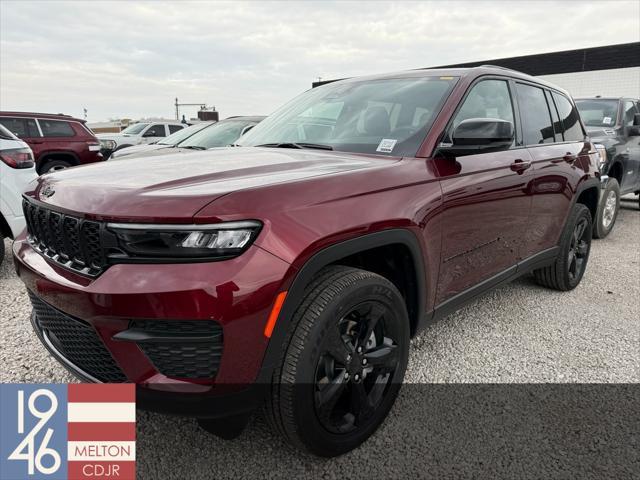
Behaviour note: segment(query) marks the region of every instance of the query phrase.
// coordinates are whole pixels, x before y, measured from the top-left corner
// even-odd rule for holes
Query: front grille
[[[211,379],[215,377],[218,371],[221,359],[223,346],[222,327],[216,321],[195,321],[138,320],[130,322],[129,329],[141,330],[150,335],[163,339],[159,341],[148,341],[137,343],[152,363],[158,372],[168,377],[188,379]]]
[[[47,257],[65,267],[89,276],[97,276],[103,271],[107,264],[107,258],[101,240],[101,223],[87,220],[56,212],[23,199],[23,206],[29,237],[29,241],[34,248]]]
[[[29,296],[34,309],[36,320],[36,326],[62,356],[80,370],[87,373],[99,381],[109,383],[119,383],[128,381],[117,365],[92,326],[83,321],[67,315],[47,304],[30,291]]]

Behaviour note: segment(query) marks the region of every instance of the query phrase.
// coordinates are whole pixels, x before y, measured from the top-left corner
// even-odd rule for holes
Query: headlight
[[[134,261],[138,259],[221,259],[234,257],[239,255],[247,249],[255,239],[262,225],[259,221],[228,222],[206,225],[171,225],[111,223],[107,224],[107,230],[114,234],[115,245],[110,254],[110,258],[123,260],[127,258]]]
[[[107,150],[112,150],[116,148],[116,142],[113,140],[100,139],[102,140],[99,140],[101,147]]]
[[[605,146],[601,144],[595,144],[594,146],[599,157],[598,164],[599,162],[599,167],[601,170],[606,163],[607,159],[607,155]]]

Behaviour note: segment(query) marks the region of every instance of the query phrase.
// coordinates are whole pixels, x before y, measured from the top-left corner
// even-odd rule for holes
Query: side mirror
[[[640,126],[640,113],[636,113],[635,115],[634,113],[633,126]]]
[[[514,138],[514,128],[512,123],[506,120],[490,118],[474,118],[464,120],[456,127],[452,135],[452,142],[449,144],[441,144],[439,149],[445,152],[449,152],[454,155],[465,155],[477,153],[481,153],[488,150],[499,150],[508,148],[512,145]]]

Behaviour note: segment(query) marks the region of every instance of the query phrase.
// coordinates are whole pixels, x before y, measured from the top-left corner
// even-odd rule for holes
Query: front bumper
[[[260,398],[255,381],[263,366],[263,359],[268,340],[263,334],[264,326],[274,299],[290,269],[287,263],[256,246],[252,247],[239,257],[228,261],[191,264],[113,265],[95,279],[87,278],[51,263],[34,250],[25,239],[18,239],[13,246],[16,270],[29,292],[59,316],[80,322],[93,333],[122,373],[122,380],[118,380],[106,374],[94,375],[96,362],[90,369],[81,364],[85,357],[73,357],[73,362],[56,341],[55,330],[44,330],[35,314],[32,318],[34,329],[45,346],[66,367],[83,381],[128,381],[138,384],[140,406],[162,412],[213,418],[227,416],[252,408]],[[158,361],[135,336],[124,341],[114,337],[132,330],[132,325],[150,325],[208,323],[214,322],[220,327],[224,339],[214,378],[189,378],[166,375],[166,366],[171,365],[170,348],[160,352],[166,362],[160,368]],[[165,337],[161,340],[173,347],[185,339]],[[99,345],[91,344],[90,349],[99,349]],[[47,336],[47,331],[54,332],[52,339]]]

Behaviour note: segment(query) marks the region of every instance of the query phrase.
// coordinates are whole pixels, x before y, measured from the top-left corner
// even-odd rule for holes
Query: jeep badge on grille
[[[43,197],[48,198],[52,197],[55,193],[55,190],[50,185],[46,185],[42,191],[41,194]]]

